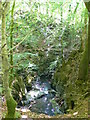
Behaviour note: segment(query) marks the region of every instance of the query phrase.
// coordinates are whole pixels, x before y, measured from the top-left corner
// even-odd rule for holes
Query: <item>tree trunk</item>
[[[80,51],[83,52],[85,48],[85,41],[87,38],[87,34],[86,36],[87,32],[87,28],[88,28],[87,22],[88,22],[87,9],[85,9],[84,18],[84,30],[82,32],[81,42]],[[83,19],[83,18],[82,17],[82,19]],[[81,20],[81,22],[82,22],[82,21]]]
[[[88,62],[90,62],[90,57],[89,52],[90,54],[90,47],[89,49],[90,41],[89,43],[90,37],[90,0],[89,2],[85,2],[86,7],[88,10],[88,14],[89,12],[88,17],[89,15],[88,29],[88,41],[87,39],[86,44],[84,52],[80,63],[79,74],[78,78],[81,79],[86,80],[88,75]]]
[[[90,65],[90,10],[89,13],[89,17],[88,30],[88,53],[89,63]]]
[[[13,48],[12,50],[13,46],[13,24],[14,24],[13,20],[14,18],[13,17],[15,4],[15,0],[14,0],[11,12],[11,25],[10,38],[10,50],[11,48],[10,53],[10,67],[11,65],[10,70],[10,77],[9,82],[9,86],[10,88],[13,81]]]
[[[2,56],[2,69],[3,75],[2,76],[3,84],[4,92],[6,99],[7,109],[7,113],[6,118],[14,118],[15,117],[15,113],[16,103],[11,94],[11,92],[9,86],[9,70],[8,55],[7,49],[6,36],[6,11],[7,9],[6,8],[2,10],[2,38],[1,42],[2,46],[1,44],[2,48],[1,46],[2,50],[1,52]],[[7,2],[6,5],[8,4]]]
[[[1,62],[2,64],[1,59],[1,11],[2,5],[0,0],[0,84],[1,82]]]
[[[87,79],[88,71],[88,41],[86,41],[85,51],[84,49],[83,55],[81,59],[79,70],[79,74],[78,78],[82,80],[86,80]]]

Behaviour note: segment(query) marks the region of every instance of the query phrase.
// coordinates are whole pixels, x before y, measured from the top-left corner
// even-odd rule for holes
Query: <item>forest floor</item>
[[[16,114],[17,112],[16,117],[16,118],[20,117],[21,118],[88,118],[88,98],[87,98],[83,100],[80,100],[80,104],[78,104],[76,108],[74,110],[70,110],[68,114],[58,115],[54,116],[50,116],[43,114],[39,114],[29,111],[31,110],[25,109],[20,109],[22,108],[18,109],[16,107],[16,112],[17,110]],[[2,104],[0,100],[0,119],[3,117],[1,116],[5,117],[6,109],[5,104],[2,109]]]
[[[18,109],[16,110],[20,112],[22,118],[88,118],[88,98],[84,100],[82,100],[80,101],[80,105],[79,103],[76,108],[74,110],[70,110],[68,114],[58,115],[54,116],[50,116],[43,114],[39,114],[29,111],[31,110],[25,109],[21,109],[23,110]]]

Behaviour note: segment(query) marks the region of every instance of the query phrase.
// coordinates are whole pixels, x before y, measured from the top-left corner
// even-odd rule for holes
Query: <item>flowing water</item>
[[[51,85],[49,80],[37,78],[36,81],[33,81],[32,86],[32,90],[31,90],[26,93],[26,99],[25,99],[21,101],[22,103],[25,108],[28,108],[33,112],[46,114],[52,116],[53,116],[57,114],[63,114],[64,112],[64,111],[60,105],[58,105],[58,104],[55,100],[56,92],[55,90],[51,88]],[[61,105],[64,106],[64,105],[65,104]]]

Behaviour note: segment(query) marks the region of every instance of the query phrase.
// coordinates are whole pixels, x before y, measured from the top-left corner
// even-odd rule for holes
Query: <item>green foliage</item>
[[[2,95],[2,93],[3,89],[2,84],[0,84],[0,95]]]
[[[26,87],[24,81],[22,77],[18,77],[14,80],[16,81],[13,81],[13,85],[11,86],[13,86],[13,90],[12,91],[14,99],[18,102],[17,103],[20,101],[25,94],[25,89]]]
[[[70,55],[74,49],[76,54],[77,53],[76,51],[80,49],[81,43],[82,34],[85,28],[86,23],[85,22],[85,17],[87,17],[87,12],[83,5],[81,1],[80,0],[80,5],[76,0],[76,3],[74,7],[73,1],[67,1],[69,2],[59,0],[61,1],[57,2],[55,1],[53,2],[49,1],[44,3],[37,2],[33,1],[33,2],[30,1],[26,3],[20,3],[20,5],[19,6],[16,2],[17,7],[15,7],[14,21],[13,36],[13,44],[14,48],[13,59],[14,81],[12,93],[18,95],[20,91],[21,92],[23,97],[25,90],[26,85],[32,86],[28,82],[28,77],[31,78],[37,75],[40,75],[44,73],[51,74],[55,72],[53,82],[54,87],[56,87],[56,90],[59,91],[59,95],[62,96],[63,93],[68,102],[69,99],[69,104],[71,99],[73,100],[77,92],[73,90],[74,87],[76,91],[75,81],[78,85],[78,82],[76,82],[77,78],[76,74],[78,73],[78,68],[73,68],[74,65],[75,67],[75,62],[72,58],[77,54]],[[10,17],[8,13],[7,18],[7,23],[6,21],[7,26],[6,28],[7,30],[7,34],[6,32],[7,37],[8,51],[10,51],[10,30],[9,32],[10,26]],[[21,81],[15,76],[20,76],[18,75],[23,76]],[[78,66],[79,61],[75,57],[76,62],[76,66]],[[25,9],[19,8],[24,5],[27,6]],[[72,96],[70,96],[70,92]],[[24,73],[24,75],[21,74]],[[64,93],[66,92],[67,94]]]
[[[80,43],[80,35],[77,39],[76,35],[78,34],[78,30],[77,32],[79,26],[77,27],[78,24],[73,25],[73,21],[71,21],[72,17],[67,16],[67,17],[66,21],[63,17],[63,23],[61,23],[61,22],[57,24],[56,22],[56,18],[53,17],[48,14],[43,14],[38,12],[38,4],[40,7],[40,4],[47,7],[46,8],[47,10],[49,6],[50,7],[50,11],[52,15],[58,8],[58,12],[60,12],[59,7],[63,7],[64,2],[55,3],[57,2],[51,2],[43,4],[39,3],[35,3],[33,2],[31,7],[31,3],[28,3],[28,6],[32,8],[31,13],[30,13],[26,10],[27,11],[22,10],[18,10],[15,15],[14,28],[14,44],[18,44],[26,34],[26,33],[30,33],[30,35],[26,38],[24,42],[22,42],[20,46],[15,49],[14,62],[14,64],[18,63],[18,68],[25,69],[28,67],[29,61],[32,65],[34,61],[34,63],[40,68],[41,67],[45,64],[47,64],[47,67],[47,68],[51,67],[53,62],[59,57],[61,60],[63,55],[60,53],[61,56],[60,57],[59,55],[59,51],[61,51],[61,49],[68,48],[68,49],[70,52],[72,48],[80,49],[77,46],[79,40],[79,45]],[[54,54],[50,55],[52,50],[55,51],[55,49],[58,51],[56,56]],[[77,13],[75,12],[78,6],[76,6],[76,8],[74,12],[71,14],[75,15]],[[40,48],[42,52],[42,54],[45,56],[41,56],[40,53]],[[45,70],[43,69],[41,68],[41,72],[43,72]],[[49,58],[48,65],[45,61],[47,61]],[[63,45],[60,40],[61,38],[63,42]],[[7,27],[7,31],[9,29],[8,25]],[[48,55],[50,57],[47,57],[47,53]],[[68,4],[67,2],[67,6],[68,8]],[[61,43],[61,47],[59,46]],[[51,58],[55,57],[54,59]],[[49,5],[50,3],[51,7]],[[64,26],[64,27],[62,26],[63,24]],[[50,49],[50,51],[47,50]],[[22,53],[20,52],[23,51]],[[21,53],[16,53],[19,52]],[[48,46],[49,44],[49,48]],[[38,63],[37,61],[38,59]],[[77,40],[78,38],[78,41]],[[39,65],[40,64],[42,65]]]

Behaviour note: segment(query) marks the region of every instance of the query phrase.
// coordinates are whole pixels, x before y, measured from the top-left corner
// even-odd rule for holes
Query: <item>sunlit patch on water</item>
[[[54,112],[55,112],[55,111],[54,107],[51,111]]]
[[[45,97],[44,100],[45,102],[47,99],[47,97]]]

